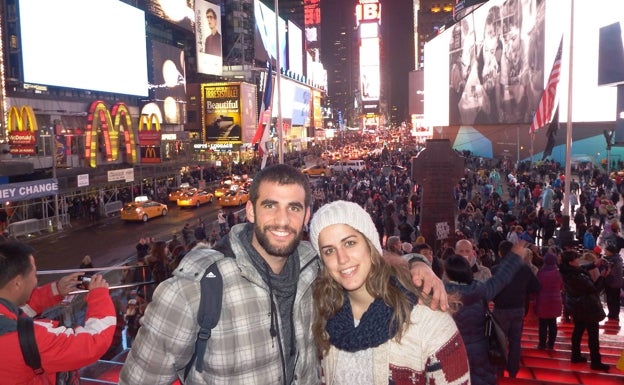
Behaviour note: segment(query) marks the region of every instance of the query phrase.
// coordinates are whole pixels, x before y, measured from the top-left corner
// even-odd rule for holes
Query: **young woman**
[[[450,313],[431,310],[428,306],[419,304],[419,300],[426,302],[427,298],[412,284],[409,271],[387,264],[381,256],[383,252],[375,226],[369,214],[355,202],[336,201],[323,206],[313,216],[310,227],[310,241],[321,257],[322,267],[314,287],[315,320],[312,328],[314,337],[322,355],[324,385],[355,384],[405,384],[409,383],[438,384],[458,384],[469,382],[468,362],[464,345]]]

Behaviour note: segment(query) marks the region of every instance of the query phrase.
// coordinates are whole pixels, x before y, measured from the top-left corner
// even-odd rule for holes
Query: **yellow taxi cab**
[[[153,217],[162,216],[166,216],[168,210],[167,205],[150,200],[147,196],[137,196],[134,201],[124,206],[121,210],[121,219],[125,221],[139,221],[146,222]]]
[[[222,207],[231,206],[241,206],[244,204],[246,204],[249,199],[249,193],[245,190],[241,188],[236,189],[232,189],[224,195],[219,198],[218,202]]]
[[[214,199],[214,195],[211,193],[204,190],[194,190],[186,193],[181,196],[177,200],[177,205],[180,207],[198,207],[203,204],[208,203],[212,203]]]
[[[191,190],[191,187],[189,183],[182,183],[177,189],[171,192],[168,196],[169,201],[172,202],[177,202],[177,199],[181,197],[183,195],[187,193]]]
[[[309,167],[303,169],[302,172],[304,175],[313,176],[327,176],[331,175],[331,169],[324,165],[317,165]]]
[[[219,198],[222,196],[232,188],[238,188],[239,184],[241,180],[241,177],[237,175],[230,175],[222,178],[219,186],[214,192],[214,197]]]

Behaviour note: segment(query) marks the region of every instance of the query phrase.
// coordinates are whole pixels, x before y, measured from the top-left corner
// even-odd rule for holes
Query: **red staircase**
[[[554,350],[537,350],[538,338],[538,326],[537,319],[532,311],[529,311],[524,324],[520,370],[516,378],[502,377],[498,380],[498,385],[558,385],[562,384],[605,385],[624,385],[624,371],[618,370],[615,366],[624,348],[624,310],[620,316],[620,327],[613,322],[603,321],[600,326],[600,349],[603,363],[611,366],[609,372],[591,371],[589,363],[572,364],[570,360],[571,350],[571,336],[573,328],[573,323],[564,323],[560,317],[558,321],[558,335]],[[581,353],[589,358],[589,352],[587,346],[586,332],[581,345]]]

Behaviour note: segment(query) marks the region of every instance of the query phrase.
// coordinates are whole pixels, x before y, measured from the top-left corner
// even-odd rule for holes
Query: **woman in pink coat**
[[[537,295],[535,305],[535,312],[539,320],[539,337],[538,349],[553,349],[557,334],[557,317],[561,316],[562,312],[562,299],[561,292],[563,285],[561,276],[557,266],[557,256],[551,253],[544,254],[544,264],[538,272],[537,277],[540,283],[541,287]]]

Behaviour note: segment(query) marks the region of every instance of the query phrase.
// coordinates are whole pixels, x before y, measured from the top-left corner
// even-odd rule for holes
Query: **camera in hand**
[[[87,289],[88,287],[88,285],[91,281],[91,276],[85,274],[78,277],[78,279],[81,283],[77,285],[77,288],[82,289]]]

